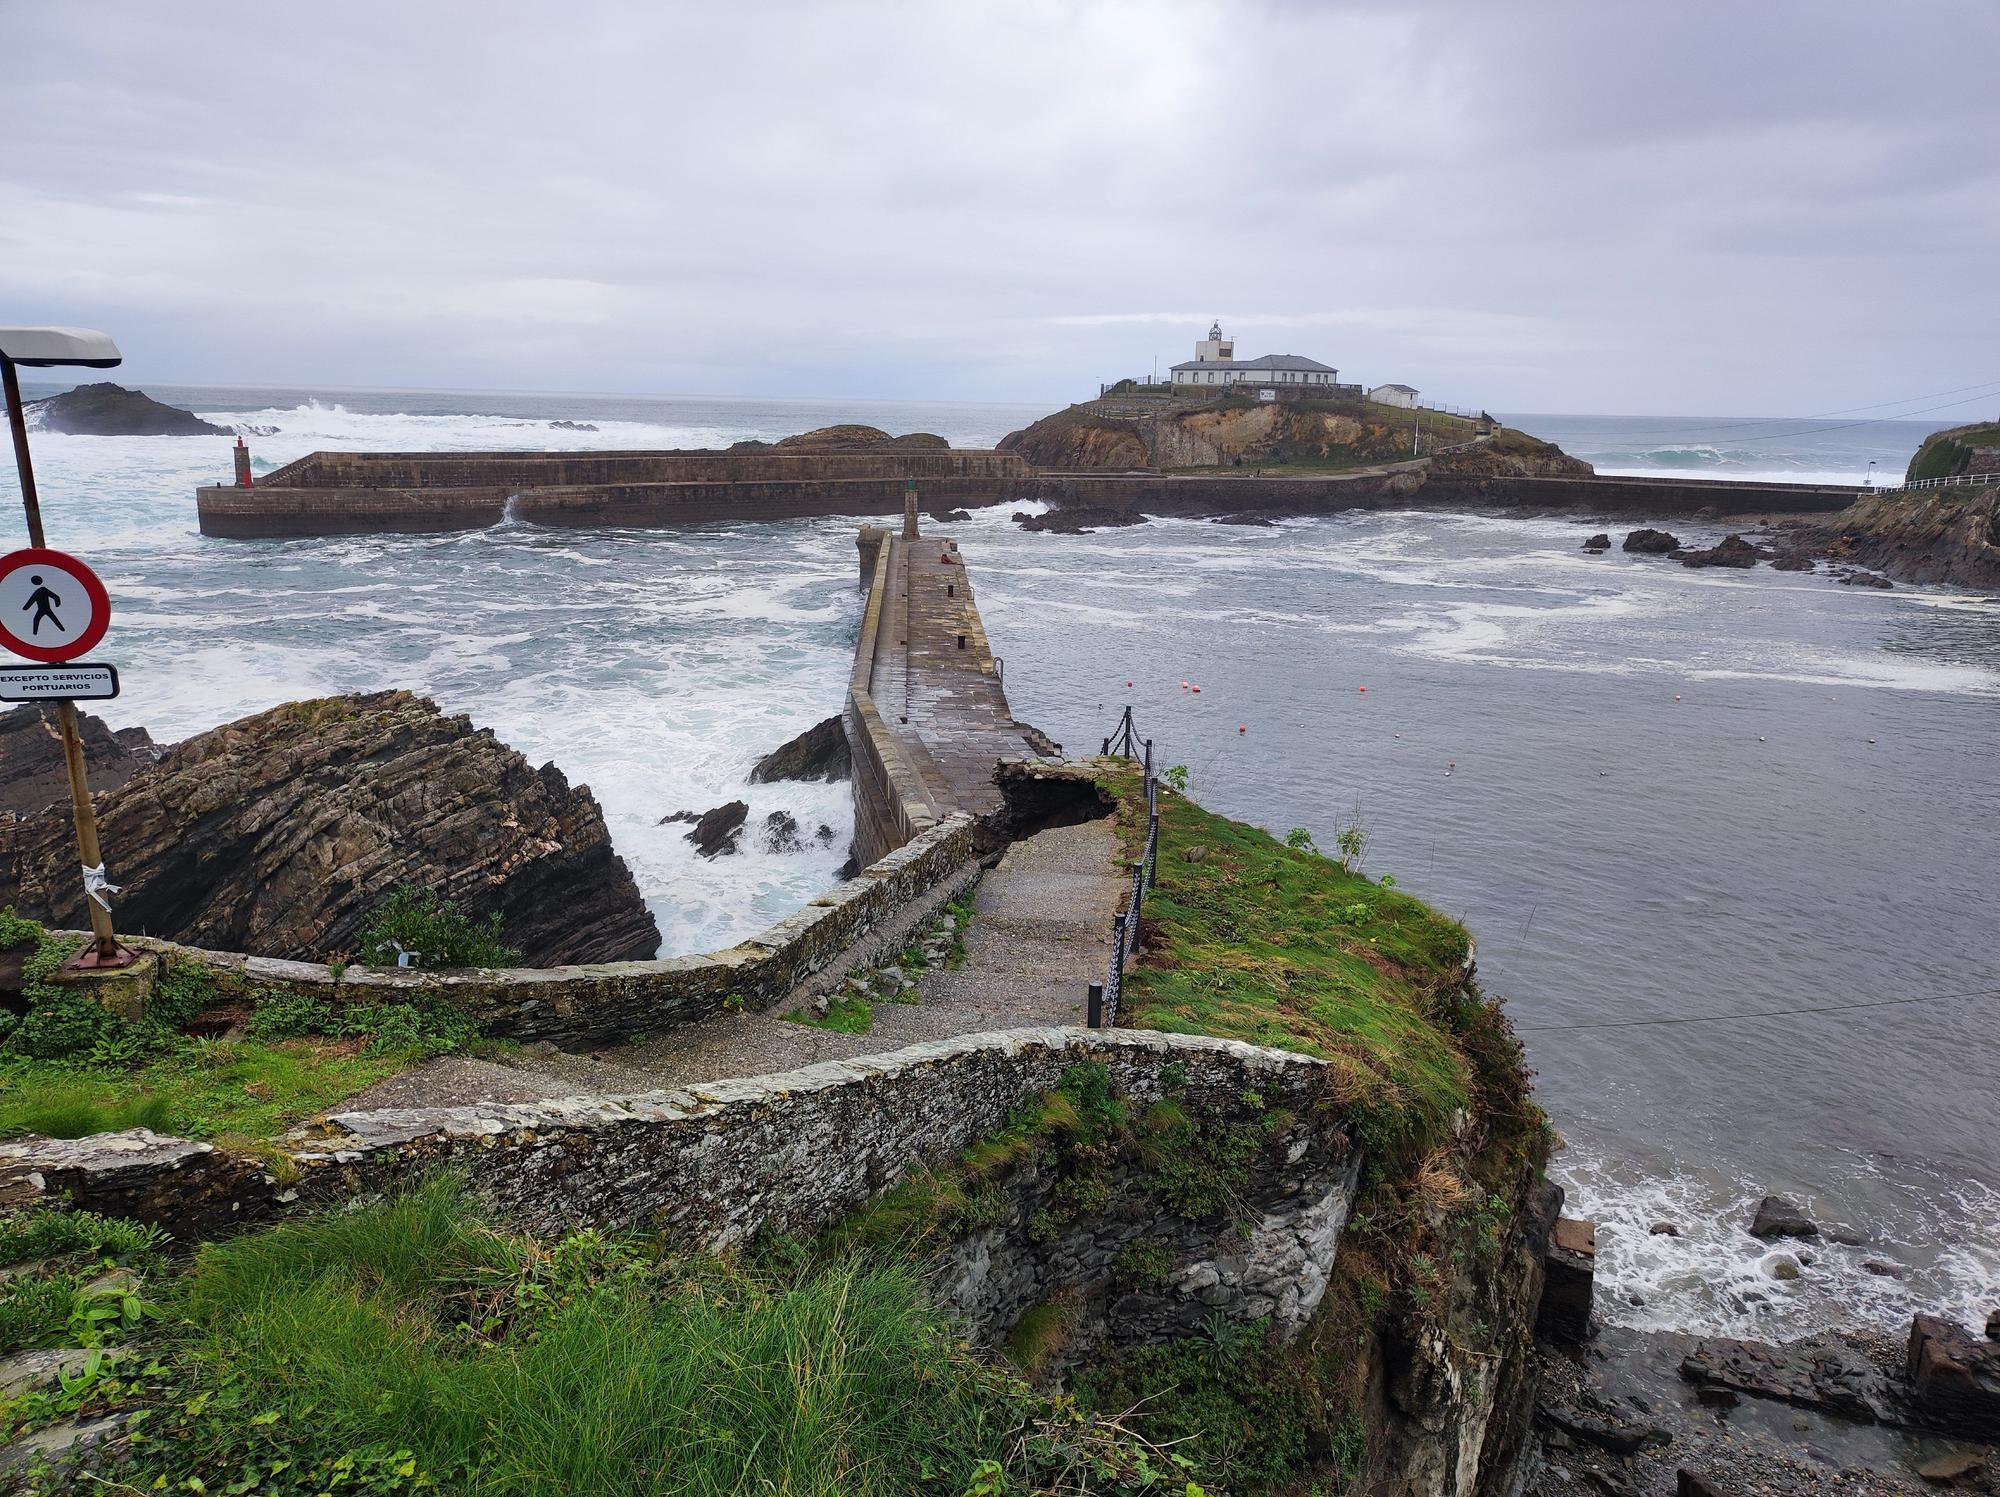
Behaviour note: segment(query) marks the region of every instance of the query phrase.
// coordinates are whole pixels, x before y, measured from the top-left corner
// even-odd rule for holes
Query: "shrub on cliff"
[[[504,945],[502,915],[495,910],[484,921],[474,921],[436,891],[404,883],[365,922],[361,935],[362,960],[369,965],[396,966],[402,953],[409,953],[412,965],[428,968],[503,968],[518,965],[521,953]]]

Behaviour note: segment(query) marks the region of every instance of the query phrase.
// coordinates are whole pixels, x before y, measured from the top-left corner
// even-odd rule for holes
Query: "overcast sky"
[[[1806,414],[2000,380],[2000,11],[1997,0],[1305,4],[1223,3],[595,4],[219,4],[0,2],[0,320],[98,325],[122,341],[130,380],[1067,402],[1186,357],[1216,315],[1242,355],[1307,353],[1366,383],[1404,381],[1446,401],[1514,411]]]

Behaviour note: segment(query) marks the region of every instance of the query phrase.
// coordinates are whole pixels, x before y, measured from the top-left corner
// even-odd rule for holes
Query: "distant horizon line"
[[[721,403],[790,405],[846,403],[863,406],[983,406],[999,408],[1042,409],[1046,415],[1085,401],[1043,407],[1036,401],[958,398],[809,395],[740,395],[685,392],[538,389],[509,387],[405,385],[373,386],[290,380],[249,383],[229,381],[165,379],[153,382],[153,388],[259,392],[286,391],[388,395],[394,394],[551,397],[566,399],[679,400]],[[1781,422],[1822,419],[1812,415],[1747,415],[1715,411],[1693,415],[1654,412],[1524,411],[1499,413],[1526,418],[1584,418],[1588,419],[1702,421],[1724,420]],[[22,386],[72,388],[87,383],[116,382],[117,369],[95,371],[105,378],[69,382],[23,376]],[[1937,429],[1969,423],[1955,420],[1937,428],[1929,417],[1899,416],[1854,423],[1858,425],[1925,424]]]

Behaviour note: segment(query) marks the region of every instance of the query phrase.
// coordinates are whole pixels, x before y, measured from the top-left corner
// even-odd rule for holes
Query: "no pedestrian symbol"
[[[45,664],[75,660],[100,642],[109,626],[110,604],[105,588],[88,566],[66,553],[46,548],[26,548],[0,557],[0,643],[14,653]]]

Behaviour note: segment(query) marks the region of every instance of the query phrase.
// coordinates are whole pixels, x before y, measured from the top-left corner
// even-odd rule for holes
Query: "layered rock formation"
[[[1985,422],[1945,429],[1930,434],[1912,458],[1906,472],[1906,481],[1913,481],[1989,473],[2000,474],[2000,422]]]
[[[209,423],[183,409],[162,404],[139,392],[108,382],[80,386],[57,396],[23,404],[41,430],[84,435],[234,435],[233,429]]]
[[[1438,454],[1430,459],[1429,472],[1439,476],[1514,477],[1593,477],[1593,466],[1564,452],[1556,445],[1510,428],[1500,428],[1487,440]]]
[[[46,706],[24,705],[0,714],[0,811],[21,816],[52,806],[66,806],[68,794],[67,772],[54,709]],[[79,712],[78,721],[84,749],[87,782],[93,791],[112,790],[125,783],[136,771],[156,761],[162,752],[142,727],[113,731],[101,719]]]
[[[354,950],[367,917],[403,882],[436,888],[475,918],[499,911],[507,940],[532,965],[648,958],[658,949],[659,933],[587,787],[572,787],[553,763],[538,770],[491,734],[405,691],[297,702],[189,738],[97,801],[122,930],[261,955],[306,959]],[[85,916],[68,816],[58,807],[19,818],[0,816],[0,901],[54,925],[82,926]]]
[[[1984,488],[1965,486],[1888,493],[1861,500],[1805,533],[1806,547],[1817,554],[1876,567],[1901,580],[1989,588],[2000,587],[2000,485]]]

